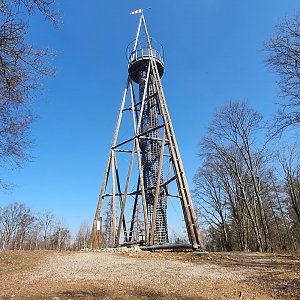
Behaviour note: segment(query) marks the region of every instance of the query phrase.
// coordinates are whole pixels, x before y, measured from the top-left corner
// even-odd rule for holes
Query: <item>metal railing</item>
[[[162,66],[163,64],[163,55],[158,51],[154,49],[146,48],[140,48],[130,54],[129,59],[129,64],[133,63],[135,61],[139,61],[144,59],[148,59],[151,57],[155,58],[156,59],[161,62]]]

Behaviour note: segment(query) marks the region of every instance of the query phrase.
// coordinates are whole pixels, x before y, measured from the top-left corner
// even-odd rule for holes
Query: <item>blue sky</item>
[[[11,191],[0,191],[0,206],[16,201],[25,203],[35,211],[51,210],[75,231],[82,220],[88,220],[92,223],[104,170],[110,146],[127,74],[126,47],[134,38],[139,16],[130,16],[128,12],[143,7],[152,7],[145,14],[150,34],[163,44],[165,52],[165,72],[163,83],[166,98],[191,189],[193,185],[192,179],[199,164],[197,154],[199,150],[198,143],[215,110],[229,100],[246,99],[250,105],[268,118],[273,114],[279,101],[275,78],[263,62],[265,54],[261,49],[274,32],[275,25],[286,16],[291,16],[300,5],[297,0],[251,0],[223,0],[105,1],[85,0],[83,6],[82,1],[60,1],[58,6],[63,23],[58,29],[38,16],[31,18],[30,41],[37,46],[54,48],[58,55],[52,62],[56,70],[56,76],[43,82],[44,93],[33,103],[33,109],[38,118],[32,128],[32,134],[35,144],[31,151],[36,158],[20,170],[0,173],[16,186]]]

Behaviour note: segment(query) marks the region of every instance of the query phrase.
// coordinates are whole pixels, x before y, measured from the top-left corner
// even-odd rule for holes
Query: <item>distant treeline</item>
[[[76,250],[88,248],[88,241],[90,237],[90,227],[87,222],[83,222],[80,226],[79,229],[74,238],[71,237],[70,229],[54,216],[51,212],[47,211],[42,213],[33,213],[30,208],[24,204],[15,202],[4,207],[0,208],[0,249],[5,250],[39,250],[43,249],[64,250],[71,249]]]

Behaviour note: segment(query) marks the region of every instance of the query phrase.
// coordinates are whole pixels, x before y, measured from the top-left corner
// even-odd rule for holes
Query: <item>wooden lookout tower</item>
[[[105,172],[94,219],[91,240],[91,245],[94,250],[103,247],[117,247],[124,244],[138,244],[148,247],[173,247],[169,242],[168,221],[168,205],[170,201],[179,201],[189,241],[189,246],[193,249],[203,250],[203,245],[184,169],[171,120],[167,107],[161,81],[164,71],[164,55],[162,46],[149,36],[143,11],[139,9],[141,13],[135,40],[128,46],[128,77],[122,99],[115,131]]]

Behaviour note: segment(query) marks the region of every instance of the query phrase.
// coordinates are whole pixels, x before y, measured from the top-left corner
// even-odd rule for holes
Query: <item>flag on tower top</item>
[[[137,9],[139,10],[136,10],[132,12],[130,12],[130,16],[131,15],[142,13],[142,9]]]

